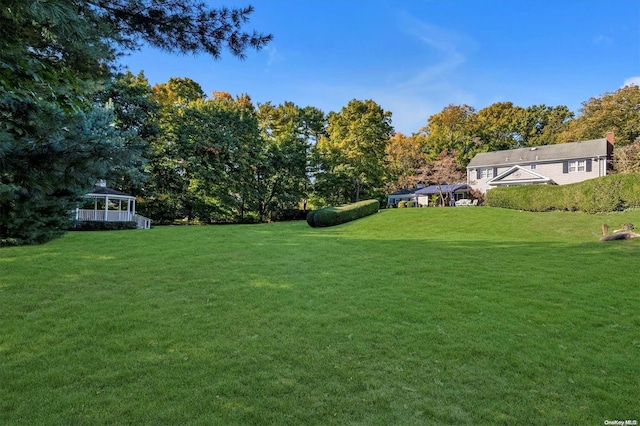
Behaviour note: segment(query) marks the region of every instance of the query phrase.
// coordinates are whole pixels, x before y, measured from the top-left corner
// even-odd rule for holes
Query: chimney
[[[610,131],[606,133],[606,138],[609,144],[614,145],[614,132],[612,131]]]

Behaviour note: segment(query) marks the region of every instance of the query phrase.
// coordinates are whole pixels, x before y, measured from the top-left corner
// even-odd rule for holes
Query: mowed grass
[[[73,233],[43,246],[0,249],[0,424],[134,424],[303,425],[322,424],[385,425],[444,424],[604,424],[605,420],[640,418],[640,239],[599,243],[602,222],[613,229],[628,221],[640,226],[640,211],[603,215],[572,213],[531,213],[487,208],[393,209],[339,227],[312,229],[303,222],[243,226],[160,227],[147,231]]]

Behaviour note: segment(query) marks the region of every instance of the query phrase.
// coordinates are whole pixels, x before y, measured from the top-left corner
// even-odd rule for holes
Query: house
[[[605,138],[593,140],[552,145],[522,148],[476,154],[467,167],[467,179],[469,187],[483,193],[492,188],[502,186],[537,184],[565,185],[603,176],[607,174],[611,164],[614,141],[613,132],[608,132]]]
[[[429,205],[430,198],[434,196],[439,198],[441,194],[444,198],[444,204],[447,205],[454,206],[456,201],[468,198],[468,184],[443,184],[441,185],[432,185],[415,191],[415,197],[418,205],[423,206]],[[441,205],[441,200],[438,199],[437,205]]]
[[[405,189],[392,193],[388,195],[388,199],[387,206],[397,206],[399,202],[404,201],[415,201],[415,191],[419,189],[420,187],[416,188],[410,189]]]
[[[75,220],[82,221],[128,222],[132,221],[136,223],[138,229],[149,229],[151,225],[151,220],[143,216],[136,214],[136,197],[111,189],[99,184],[89,193],[85,195],[86,205],[83,207],[93,207],[91,208],[77,208],[75,214]]]

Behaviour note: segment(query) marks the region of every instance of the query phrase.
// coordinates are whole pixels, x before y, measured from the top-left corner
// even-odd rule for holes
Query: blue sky
[[[164,83],[171,77],[188,77],[199,83],[205,92],[225,91],[235,95],[248,93],[255,103],[292,101],[300,107],[315,106],[326,112],[338,111],[352,99],[372,99],[392,114],[394,129],[407,135],[416,132],[427,123],[428,118],[450,104],[467,104],[479,110],[496,102],[510,101],[522,107],[543,104],[550,106],[565,105],[577,114],[583,102],[633,82],[640,85],[640,1],[633,0],[329,0],[223,0],[210,3],[212,7],[253,5],[255,9],[246,28],[273,34],[274,40],[261,52],[247,51],[247,59],[240,61],[226,51],[218,61],[206,56],[177,56],[146,48],[122,59],[122,63],[135,74],[143,70],[151,84]]]

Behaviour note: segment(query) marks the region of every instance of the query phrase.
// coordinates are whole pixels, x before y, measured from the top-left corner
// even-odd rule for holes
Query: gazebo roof
[[[118,199],[135,199],[135,197],[127,194],[126,193],[109,188],[101,186],[97,186],[92,189],[92,191],[87,194],[86,193],[86,197],[99,198],[106,197]]]

